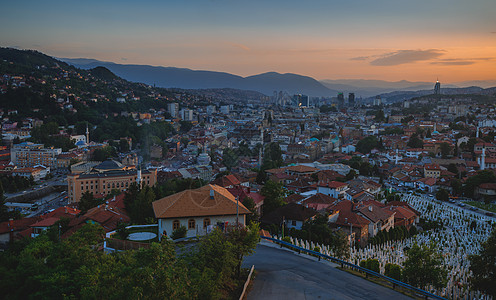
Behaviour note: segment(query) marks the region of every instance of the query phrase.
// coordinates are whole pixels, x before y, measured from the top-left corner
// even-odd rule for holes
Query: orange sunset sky
[[[0,13],[0,46],[39,50],[49,55],[67,58],[89,58],[125,64],[142,64],[188,68],[199,70],[222,71],[245,76],[271,71],[306,75],[319,79],[379,79],[391,81],[403,80],[455,82],[471,80],[496,80],[496,0],[462,1],[458,0],[414,1],[383,0],[371,1],[235,1],[209,0],[175,1],[92,1],[68,1],[13,1],[3,4]]]

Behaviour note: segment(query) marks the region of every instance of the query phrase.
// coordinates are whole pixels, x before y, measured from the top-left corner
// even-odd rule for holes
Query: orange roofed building
[[[158,224],[160,236],[163,234],[169,235],[181,226],[188,228],[186,237],[193,237],[206,234],[216,225],[224,226],[236,224],[236,215],[238,210],[238,221],[241,225],[245,225],[245,215],[251,213],[241,202],[237,203],[236,198],[225,188],[215,185],[210,184],[193,190],[186,190],[158,200],[152,203],[155,216],[158,220]]]

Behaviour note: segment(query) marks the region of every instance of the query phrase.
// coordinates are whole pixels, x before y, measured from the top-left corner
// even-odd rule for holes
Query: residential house
[[[318,213],[315,209],[306,207],[302,205],[294,203],[290,203],[278,208],[271,212],[265,215],[261,218],[261,222],[265,224],[275,224],[276,226],[280,226],[284,223],[286,227],[301,230],[303,225],[307,221],[312,220]]]
[[[370,222],[365,218],[357,213],[354,208],[355,204],[348,200],[344,200],[337,203],[329,208],[330,215],[329,216],[329,224],[331,227],[343,229],[345,232],[348,231],[350,232],[350,236],[354,236],[353,244],[356,243],[364,247],[367,243],[369,234],[368,231]]]
[[[437,179],[432,177],[427,177],[429,178],[423,178],[416,181],[415,184],[416,188],[417,188],[430,193],[434,193],[437,189],[436,182],[437,184]]]
[[[439,165],[435,164],[425,164],[424,167],[424,177],[427,178],[440,178],[441,176],[441,169]]]
[[[316,210],[317,211],[326,211],[327,209],[338,201],[337,199],[327,195],[321,193],[317,193],[302,201],[302,205],[303,205],[308,208],[312,208]]]
[[[193,190],[186,190],[153,202],[152,204],[155,216],[158,220],[159,233],[164,233],[169,235],[181,226],[187,227],[187,237],[193,237],[206,234],[216,225],[222,226],[237,224],[246,225],[245,216],[251,212],[226,189],[216,185],[210,184]]]
[[[372,203],[368,203],[370,204],[365,205],[358,209],[359,214],[369,220],[369,236],[372,237],[376,235],[380,231],[388,231],[392,228],[394,228],[394,212],[387,209],[382,209],[384,208]]]
[[[345,194],[348,189],[348,184],[346,183],[336,181],[332,181],[330,182],[319,182],[317,185],[317,192],[325,194],[337,199],[340,199],[345,198]]]
[[[475,196],[478,198],[482,198],[492,200],[496,199],[496,183],[484,183],[475,188]]]

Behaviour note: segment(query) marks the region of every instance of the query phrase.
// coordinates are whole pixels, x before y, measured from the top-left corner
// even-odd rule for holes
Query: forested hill
[[[203,99],[183,91],[179,94],[173,91],[159,88],[154,88],[144,84],[129,82],[116,76],[108,70],[101,68],[89,70],[81,70],[36,51],[0,48],[0,109],[3,113],[3,122],[18,123],[18,127],[22,127],[27,118],[43,120],[43,127],[32,132],[32,141],[45,143],[49,146],[58,146],[66,150],[71,145],[53,137],[61,130],[66,134],[83,134],[88,121],[92,141],[117,140],[127,136],[138,143],[143,140],[162,140],[174,133],[171,125],[164,122],[155,122],[151,124],[141,124],[130,117],[132,113],[161,112],[164,117],[169,117],[166,112],[167,104],[173,101],[183,104],[188,100]]]

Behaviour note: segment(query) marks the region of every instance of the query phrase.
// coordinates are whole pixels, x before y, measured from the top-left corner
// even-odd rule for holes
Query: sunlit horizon
[[[492,15],[496,9],[496,1],[480,0],[475,3],[447,0],[400,3],[382,0],[371,3],[361,0],[346,4],[339,1],[313,1],[306,3],[294,1],[255,1],[247,3],[219,0],[206,2],[200,1],[163,3],[152,1],[137,3],[128,1],[100,3],[95,1],[80,3],[53,1],[49,4],[32,1],[25,3],[5,3],[0,14],[0,25],[3,29],[0,35],[1,46],[37,50],[51,56],[62,58],[85,58],[124,64],[137,64],[225,72],[245,77],[267,72],[292,73],[313,77],[318,80],[332,79],[356,79],[398,81],[402,80],[430,82],[437,79],[447,83],[478,80],[496,80],[496,18]]]

